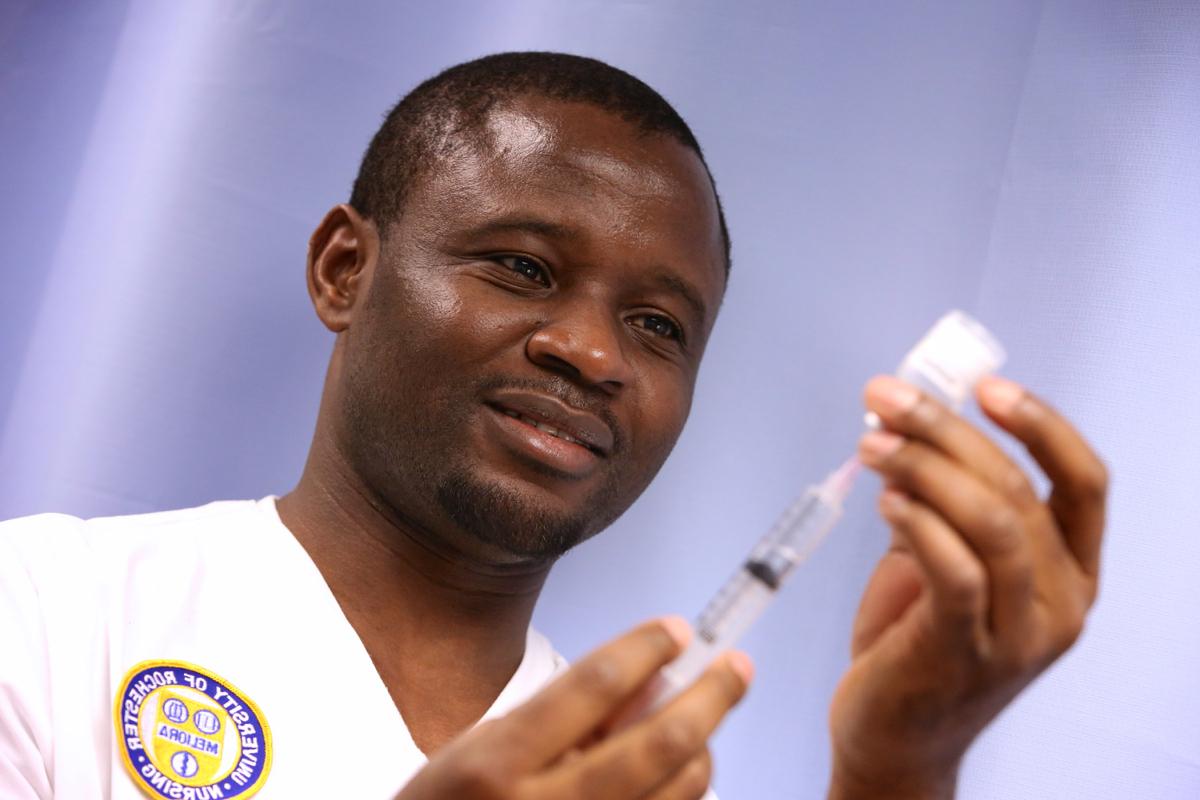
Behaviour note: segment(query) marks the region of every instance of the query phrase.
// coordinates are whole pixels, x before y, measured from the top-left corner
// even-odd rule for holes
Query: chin
[[[464,472],[454,472],[444,478],[437,488],[437,503],[453,523],[470,536],[520,559],[544,560],[557,558],[604,527],[612,518],[596,510],[609,507],[603,500],[607,492],[594,492],[586,502],[570,503],[548,488],[515,481],[486,480]]]

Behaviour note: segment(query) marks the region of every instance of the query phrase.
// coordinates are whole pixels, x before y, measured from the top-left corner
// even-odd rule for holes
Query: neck
[[[520,663],[533,609],[551,563],[521,564],[495,563],[461,552],[427,530],[419,529],[374,497],[339,459],[327,458],[315,448],[298,486],[277,504],[281,518],[313,560],[372,659],[418,746],[428,754],[473,723],[488,709]]]

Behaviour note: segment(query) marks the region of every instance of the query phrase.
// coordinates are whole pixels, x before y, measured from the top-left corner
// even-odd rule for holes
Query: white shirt
[[[322,797],[391,798],[426,763],[361,643],[311,559],[278,518],[273,497],[260,501],[217,502],[200,508],[154,514],[84,520],[62,515],[40,515],[0,524],[0,797],[12,800],[60,798],[249,797],[264,799]],[[542,635],[530,629],[523,661],[484,718],[504,715],[567,667]]]

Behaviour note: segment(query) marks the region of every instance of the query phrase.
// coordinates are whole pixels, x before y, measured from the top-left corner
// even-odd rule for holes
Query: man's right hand
[[[677,617],[646,623],[591,653],[533,698],[504,717],[478,725],[440,750],[395,800],[540,800],[544,798],[685,800],[703,797],[711,779],[711,759],[706,743],[724,716],[744,695],[754,670],[747,656],[737,652],[725,653],[688,689],[648,717],[610,732],[610,724],[664,666],[680,654],[690,634],[686,623]]]

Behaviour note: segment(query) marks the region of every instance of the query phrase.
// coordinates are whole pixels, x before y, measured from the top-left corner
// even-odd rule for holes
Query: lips
[[[613,430],[599,417],[565,403],[556,397],[520,390],[497,391],[487,400],[487,404],[500,413],[524,423],[567,443],[582,447],[604,458],[613,451]]]
[[[572,444],[578,445],[598,454],[595,447],[563,431],[529,416],[509,409],[497,408],[501,412],[526,424],[534,427],[557,438]]]
[[[591,413],[577,409],[552,396],[519,390],[502,390],[491,395],[487,400],[489,406],[504,415],[517,420],[555,438],[576,446],[584,448],[601,457],[605,457],[611,453],[614,445],[614,434],[609,425]]]

